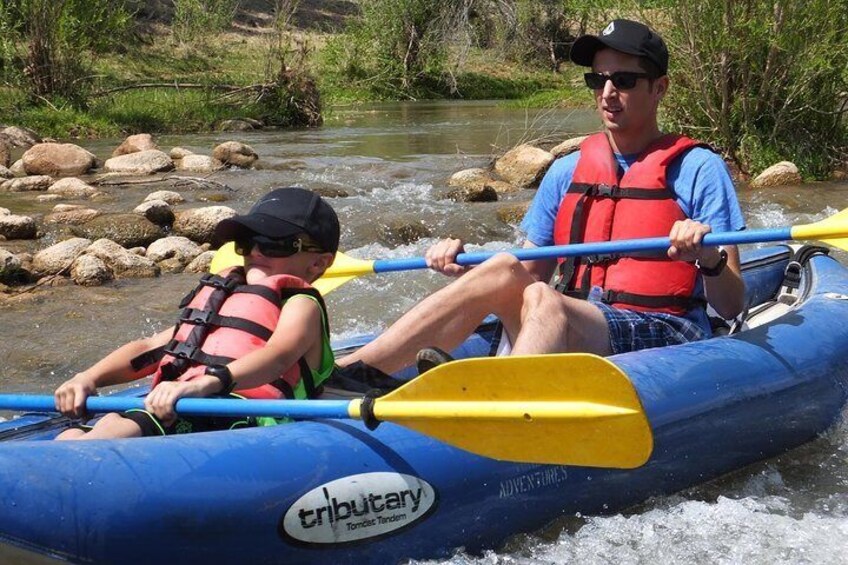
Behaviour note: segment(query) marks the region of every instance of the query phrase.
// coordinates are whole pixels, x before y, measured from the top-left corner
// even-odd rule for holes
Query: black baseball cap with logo
[[[283,239],[305,233],[326,252],[335,253],[338,249],[340,234],[340,227],[337,215],[331,206],[316,193],[302,188],[289,187],[274,189],[259,199],[247,214],[239,215],[223,220],[216,227],[214,236],[221,241],[231,241],[246,235],[259,235],[274,239]]]
[[[591,67],[596,53],[601,49],[610,48],[628,54],[646,58],[657,66],[662,75],[667,74],[669,56],[667,48],[661,37],[647,26],[635,21],[624,19],[618,19],[609,23],[607,27],[598,35],[584,35],[578,38],[571,47],[570,59],[577,65]]]

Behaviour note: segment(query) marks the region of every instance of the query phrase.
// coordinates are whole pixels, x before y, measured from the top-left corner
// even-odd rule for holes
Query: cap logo
[[[615,30],[614,22],[612,22],[602,31],[602,35],[605,36],[612,34]]]

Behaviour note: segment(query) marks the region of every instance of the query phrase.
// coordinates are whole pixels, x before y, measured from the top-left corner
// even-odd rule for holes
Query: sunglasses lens
[[[634,88],[638,79],[638,75],[634,73],[624,72],[615,73],[610,77],[614,86],[618,89],[625,90]]]
[[[601,89],[604,87],[607,77],[599,73],[584,73],[584,79],[587,86],[592,89]]]
[[[245,256],[249,255],[254,245],[253,240],[248,238],[248,239],[234,241],[234,246],[236,254],[241,256]]]

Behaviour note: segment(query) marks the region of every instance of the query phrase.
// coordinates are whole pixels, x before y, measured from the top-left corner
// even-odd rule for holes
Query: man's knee
[[[544,312],[548,315],[566,317],[566,310],[562,295],[545,282],[535,282],[525,288],[523,295],[523,308],[525,315],[529,315],[533,313]]]

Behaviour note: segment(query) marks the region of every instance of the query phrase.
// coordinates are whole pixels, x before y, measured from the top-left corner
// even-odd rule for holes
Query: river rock
[[[559,158],[569,154],[580,149],[582,142],[589,137],[587,136],[578,136],[580,137],[571,138],[562,142],[551,149],[550,152],[555,158]]]
[[[10,214],[0,216],[0,233],[6,240],[19,239],[33,239],[37,237],[37,227],[35,222],[32,217]]]
[[[780,186],[793,186],[800,185],[802,181],[800,173],[796,165],[788,161],[783,161],[769,167],[752,180],[750,184],[751,188],[758,188]]]
[[[143,133],[128,136],[113,152],[111,156],[115,157],[150,150],[158,150],[159,148],[150,134]]]
[[[63,144],[57,143],[40,143],[27,150],[22,157],[24,169],[28,175],[77,176],[89,172],[96,164],[96,157],[88,151],[76,145],[67,143]]]
[[[146,200],[133,210],[135,213],[140,214],[154,224],[164,227],[171,226],[175,220],[175,216],[169,204],[163,200]]]
[[[204,273],[208,272],[215,254],[215,251],[208,250],[203,252],[196,257],[185,267],[184,272],[195,273]]]
[[[58,194],[41,194],[36,196],[36,201],[40,203],[46,203],[59,201],[64,200],[64,197]]]
[[[212,157],[204,155],[192,154],[194,155],[187,155],[177,162],[176,169],[182,171],[205,173],[221,170],[225,166],[222,162]]]
[[[5,166],[1,165],[0,166],[0,179],[10,179],[14,177],[15,176],[13,172]]]
[[[162,229],[141,215],[131,214],[104,214],[84,224],[71,227],[71,231],[74,235],[92,240],[109,239],[126,248],[137,246],[146,246],[165,235]]]
[[[10,179],[0,183],[0,191],[15,192],[46,191],[55,182],[52,177],[44,175],[36,175]]]
[[[446,193],[445,198],[458,202],[494,202],[498,200],[498,194],[491,186],[485,185],[481,185],[476,187],[470,186],[457,188]]]
[[[518,225],[523,219],[530,205],[530,202],[524,202],[520,203],[517,203],[505,205],[497,209],[497,216],[499,220],[506,224],[513,225]]]
[[[108,172],[143,175],[152,174],[156,172],[172,170],[174,166],[173,162],[167,154],[161,151],[154,149],[109,158],[104,165],[104,169]]]
[[[448,181],[448,185],[452,187],[465,188],[480,188],[490,183],[494,180],[488,170],[481,168],[471,168],[459,171],[453,174]]]
[[[13,163],[9,169],[15,177],[22,177],[26,175],[26,173],[22,159],[19,159]]]
[[[195,153],[187,149],[180,147],[175,147],[170,150],[169,155],[172,160],[176,161],[184,158]]]
[[[174,205],[185,202],[185,198],[180,194],[173,191],[161,190],[150,193],[145,197],[144,201],[161,200],[171,205]]]
[[[202,243],[210,243],[213,241],[215,228],[220,221],[232,217],[237,214],[234,209],[224,206],[210,206],[183,211],[177,214],[173,227],[173,232],[177,235],[185,236],[194,241]]]
[[[12,147],[11,143],[7,141],[2,137],[0,137],[0,167],[6,168],[10,166],[11,162],[11,155]]]
[[[102,213],[97,210],[80,206],[58,205],[54,207],[53,212],[45,216],[43,220],[45,223],[75,225],[82,225],[92,220]]]
[[[547,151],[525,144],[512,149],[495,162],[495,172],[510,184],[523,188],[530,187],[536,183],[554,160],[553,155]]]
[[[392,218],[383,218],[377,225],[377,231],[381,240],[388,245],[393,246],[410,244],[421,239],[432,235],[430,230],[416,217],[409,217],[399,216]]]
[[[257,129],[253,124],[243,119],[232,119],[228,120],[225,120],[221,122],[218,129],[223,132],[242,132],[251,131]]]
[[[157,263],[169,259],[174,258],[178,260],[181,270],[200,254],[202,250],[200,246],[186,237],[178,236],[171,236],[160,239],[154,242],[147,248],[146,257]]]
[[[42,139],[34,132],[28,129],[15,126],[10,126],[0,130],[7,138],[11,140],[13,146],[18,147],[23,147],[28,148],[33,146],[42,142]]]
[[[160,275],[160,268],[149,258],[132,253],[117,243],[108,239],[98,239],[86,250],[86,254],[93,255],[102,260],[111,270],[114,278],[152,278]]]
[[[58,274],[71,266],[74,260],[86,250],[91,244],[91,240],[83,238],[72,238],[53,245],[36,253],[32,261],[32,270],[39,276],[54,275]]]
[[[215,147],[213,150],[212,156],[226,165],[242,168],[250,168],[258,160],[258,156],[252,147],[246,144],[234,141],[227,141]]]
[[[71,268],[70,277],[76,284],[83,286],[99,286],[107,282],[113,278],[111,270],[104,261],[94,255],[86,254],[77,258],[73,263]]]
[[[79,179],[74,177],[66,177],[68,178],[59,179],[48,188],[48,193],[60,195],[67,198],[87,198],[93,196],[98,190]]]
[[[28,273],[23,269],[23,265],[20,258],[4,248],[0,248],[0,282],[7,284],[14,284],[24,282],[28,279]]]

